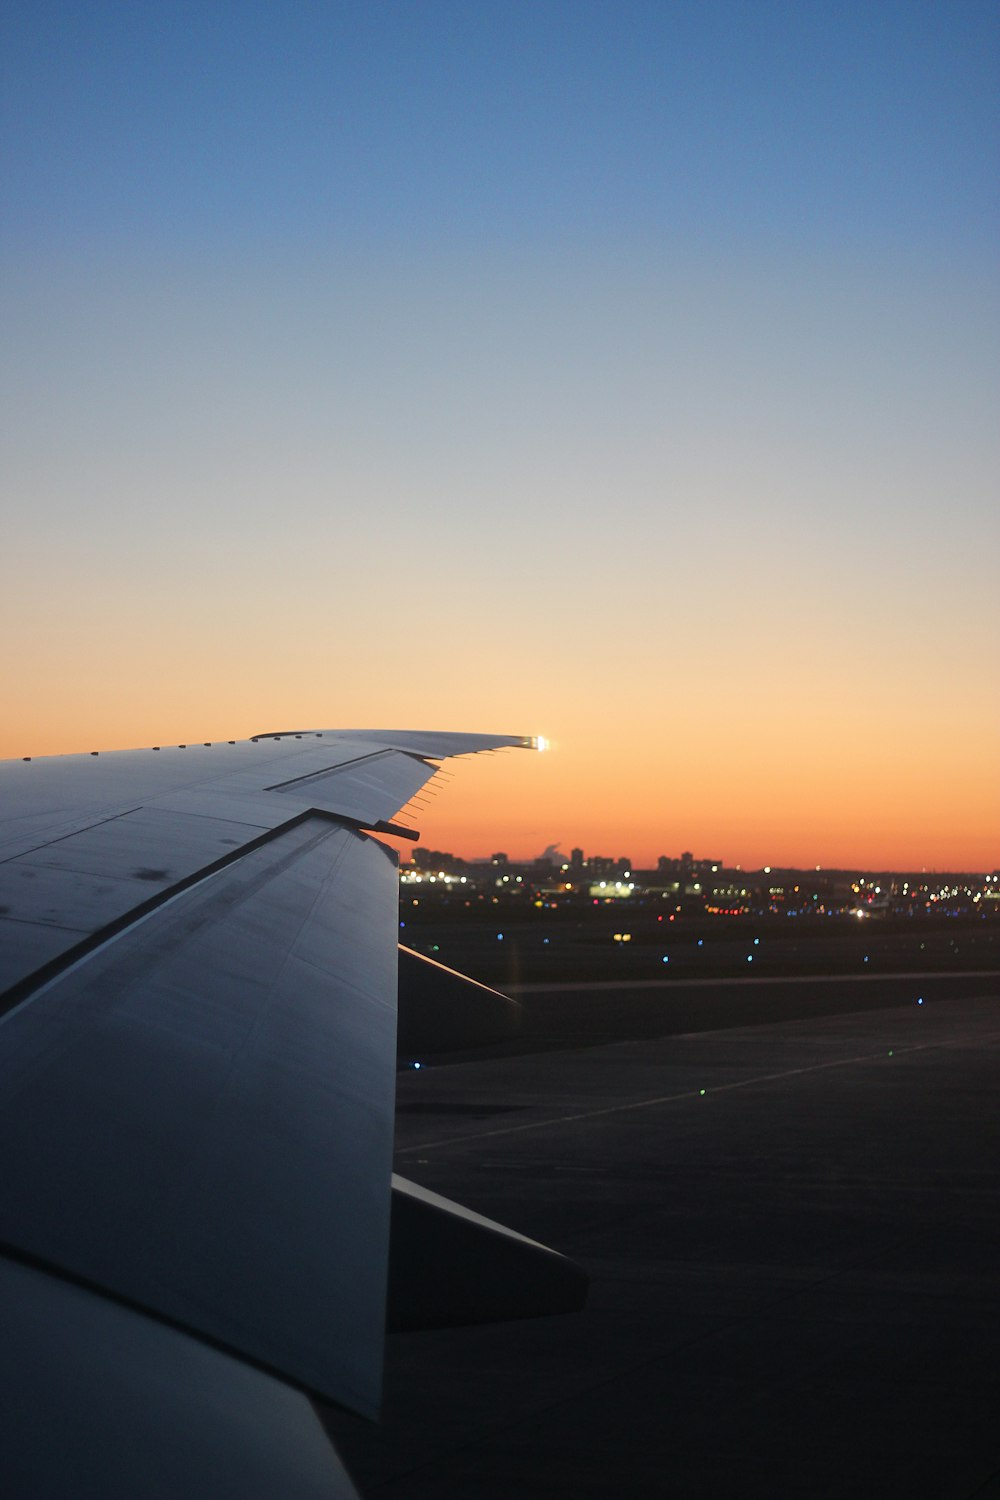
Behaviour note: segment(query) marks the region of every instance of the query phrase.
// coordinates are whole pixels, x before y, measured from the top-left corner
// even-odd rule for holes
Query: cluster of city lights
[[[426,896],[459,888],[464,896],[491,900],[526,895],[540,909],[554,909],[562,901],[612,905],[626,900],[663,901],[685,916],[695,909],[710,916],[744,917],[765,912],[791,917],[852,917],[859,922],[892,916],[985,914],[1000,911],[1000,872],[983,875],[854,875],[828,870],[813,884],[814,874],[763,866],[759,885],[751,873],[724,867],[704,861],[661,859],[659,869],[634,873],[626,860],[584,859],[576,849],[572,864],[536,860],[515,865],[504,854],[471,866],[445,853],[402,869],[399,882],[416,898],[415,887]],[[674,871],[682,863],[688,874]]]

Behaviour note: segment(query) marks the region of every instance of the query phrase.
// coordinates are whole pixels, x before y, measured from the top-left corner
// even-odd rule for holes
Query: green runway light
[[[704,1096],[706,1093],[706,1091],[703,1087],[700,1091],[700,1095]]]

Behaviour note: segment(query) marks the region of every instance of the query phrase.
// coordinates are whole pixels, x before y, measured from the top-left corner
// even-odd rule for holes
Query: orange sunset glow
[[[653,6],[633,28],[591,18],[559,43],[519,22],[491,60],[448,30],[430,51],[403,26],[406,90],[378,84],[398,45],[364,7],[335,24],[300,17],[289,36],[291,71],[272,69],[273,41],[249,24],[238,50],[205,33],[206,68],[188,77],[186,55],[142,44],[142,7],[134,36],[109,53],[95,12],[68,53],[27,48],[17,83],[3,252],[7,394],[4,405],[3,692],[0,752],[10,757],[250,735],[272,727],[401,727],[547,734],[553,753],[465,763],[420,817],[426,843],[462,855],[534,856],[551,843],[647,862],[688,849],[732,863],[983,870],[1000,866],[1000,701],[994,664],[1000,548],[996,412],[1000,395],[1000,293],[985,120],[996,92],[979,49],[943,24],[924,65],[916,31],[880,51],[846,44],[833,21],[805,24],[808,99],[769,32],[739,25],[732,45]]]
[[[948,729],[897,737],[882,722],[784,710],[776,698],[752,735],[738,733],[720,705],[714,713],[689,699],[686,722],[648,706],[633,715],[628,731],[605,733],[588,714],[556,716],[557,698],[543,719],[537,697],[511,695],[511,710],[501,718],[477,700],[465,715],[447,713],[442,693],[437,716],[428,715],[403,691],[401,717],[395,726],[518,732],[554,723],[553,746],[543,754],[513,750],[450,761],[402,820],[420,831],[422,842],[470,859],[502,849],[518,859],[532,857],[552,843],[566,851],[578,844],[590,854],[628,855],[637,866],[653,866],[658,856],[687,850],[749,868],[774,865],[914,869],[994,869],[999,807],[986,711],[960,757],[949,743]],[[232,693],[215,702],[211,687],[193,676],[181,683],[137,685],[131,700],[114,701],[114,690],[93,705],[68,703],[62,715],[46,704],[33,716],[38,728],[30,742],[6,740],[7,753],[49,753],[230,737],[293,727],[386,727],[389,700],[358,687],[344,698],[350,711],[334,719],[313,694],[271,694],[271,714],[254,713],[252,690],[243,704]]]

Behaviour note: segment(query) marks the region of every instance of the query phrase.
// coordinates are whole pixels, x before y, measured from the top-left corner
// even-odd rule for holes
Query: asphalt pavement
[[[583,1048],[552,1038],[539,1050],[423,1068],[399,1074],[396,1171],[569,1255],[592,1277],[588,1306],[581,1314],[388,1337],[383,1419],[376,1424],[328,1411],[327,1424],[363,1496],[400,1500],[508,1500],[512,1497],[1000,1497],[1000,1200],[996,1191],[1000,1152],[1000,1001],[996,978],[965,976],[962,985],[927,993],[910,981],[866,1009],[848,980],[805,1014],[747,1025],[738,1007],[706,1028],[606,1040],[593,1028]]]

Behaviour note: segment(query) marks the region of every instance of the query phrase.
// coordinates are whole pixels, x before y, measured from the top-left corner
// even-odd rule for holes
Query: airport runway
[[[330,1414],[331,1432],[363,1495],[393,1500],[507,1500],[511,1497],[1000,1497],[1000,1204],[996,1188],[1000,1154],[1000,1003],[994,982],[965,978],[964,994],[859,1011],[848,994],[837,1013],[423,1068],[399,1076],[396,1171],[575,1257],[593,1278],[588,1308],[575,1316],[389,1337],[383,1419],[377,1426]]]

